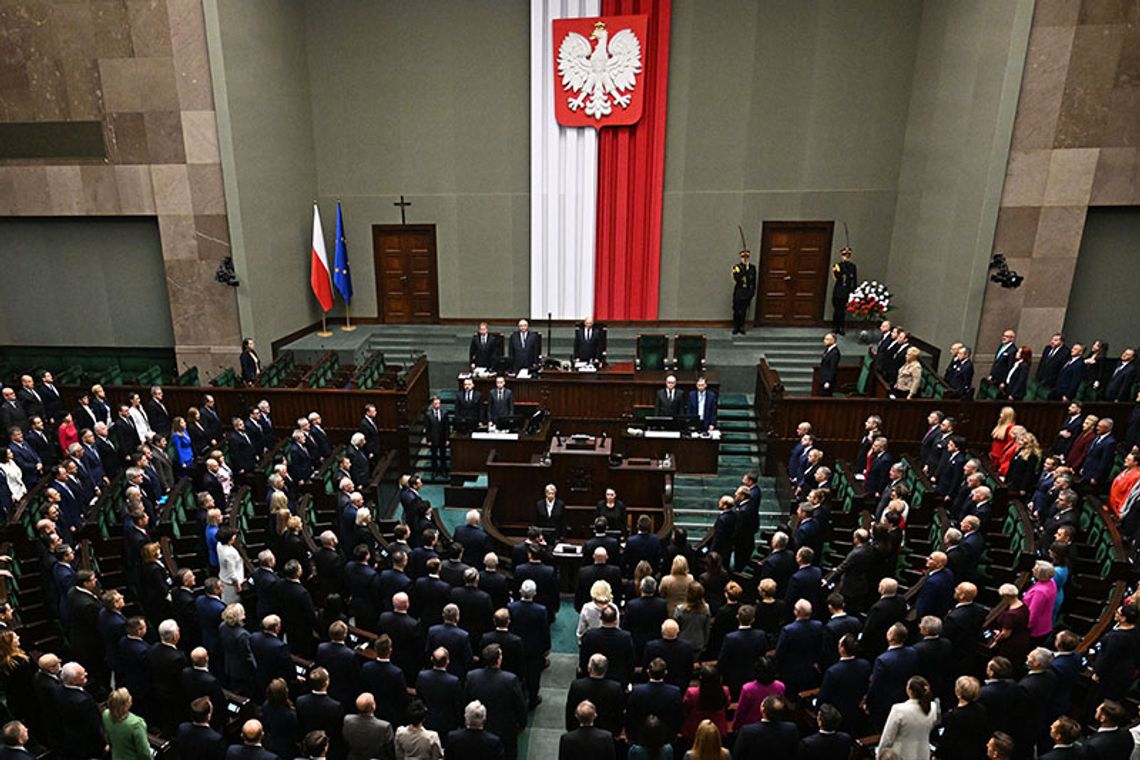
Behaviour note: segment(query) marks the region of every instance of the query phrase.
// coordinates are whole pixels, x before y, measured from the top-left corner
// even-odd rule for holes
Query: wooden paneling
[[[813,324],[822,319],[825,298],[833,228],[834,222],[765,222],[763,226],[759,275],[757,322],[771,324]]]

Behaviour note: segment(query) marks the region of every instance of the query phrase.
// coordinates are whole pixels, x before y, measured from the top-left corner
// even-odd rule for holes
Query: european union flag
[[[346,304],[350,304],[353,292],[351,276],[349,269],[342,211],[339,200],[337,204],[336,237],[333,282]]]

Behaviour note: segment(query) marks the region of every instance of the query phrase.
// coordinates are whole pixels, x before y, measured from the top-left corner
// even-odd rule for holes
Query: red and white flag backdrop
[[[671,0],[552,0],[550,0],[532,2],[531,97],[532,166],[531,227],[531,314],[538,317],[551,313],[557,318],[579,318],[593,314],[599,320],[654,320],[658,315],[669,31],[671,16]]]

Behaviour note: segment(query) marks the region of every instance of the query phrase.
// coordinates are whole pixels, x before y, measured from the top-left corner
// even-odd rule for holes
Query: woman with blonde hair
[[[599,580],[594,582],[590,589],[591,602],[584,605],[580,613],[577,631],[577,639],[580,646],[584,634],[589,630],[600,627],[602,611],[611,605],[617,613],[617,606],[613,604],[613,595],[611,586],[607,581]]]
[[[1010,428],[1007,442],[1000,455],[999,462],[997,470],[1000,477],[1005,478],[1013,460],[1020,450],[1020,446],[1027,431],[1022,425],[1015,425]]]
[[[11,714],[16,718],[26,722],[35,722],[38,714],[34,679],[37,668],[28,655],[22,650],[19,634],[12,630],[5,630],[0,633],[0,692]]]
[[[778,634],[784,622],[784,600],[778,597],[778,584],[774,578],[764,578],[759,583],[757,589],[758,594],[756,607],[756,615],[753,626],[766,632],[770,648],[775,645]]]
[[[206,525],[204,533],[204,539],[207,550],[207,561],[211,574],[217,575],[220,566],[217,551],[217,535],[220,529],[223,517],[222,511],[215,507],[207,510],[206,515]]]
[[[915,397],[921,387],[923,374],[923,369],[919,359],[921,351],[915,347],[909,347],[906,352],[904,364],[899,368],[896,380],[890,395],[892,399],[905,398],[910,399]]]
[[[246,615],[244,606],[240,603],[231,603],[222,612],[222,622],[219,626],[219,633],[223,652],[224,672],[228,687],[246,696],[252,696],[254,678],[257,664],[251,649],[251,634],[244,626]]]
[[[109,696],[102,717],[104,731],[111,750],[111,760],[150,760],[151,756],[146,723],[142,718],[130,712],[133,702],[130,692],[125,688],[116,688]]]
[[[1012,495],[1024,496],[1036,489],[1038,477],[1038,469],[1041,459],[1042,451],[1039,443],[1034,434],[1023,430],[1018,438],[1017,451],[1011,460],[1005,476],[1005,481]]]
[[[282,568],[290,560],[296,559],[304,570],[304,574],[308,575],[310,554],[302,533],[302,519],[296,515],[290,515],[286,522],[286,529],[281,538],[279,563]]]
[[[722,746],[720,733],[711,720],[706,719],[701,722],[697,728],[692,748],[684,756],[684,760],[727,760],[730,752]]]
[[[222,583],[222,601],[227,604],[232,604],[240,601],[240,593],[245,580],[245,569],[241,555],[237,548],[237,532],[226,526],[217,533],[217,554],[219,562],[218,578]]]
[[[682,555],[678,554],[673,559],[670,574],[661,579],[659,591],[660,595],[666,600],[668,616],[673,617],[676,606],[686,599],[689,585],[694,582],[694,577],[690,574],[688,560]]]
[[[1009,441],[1011,428],[1016,424],[1016,416],[1014,408],[1010,406],[1004,406],[1000,411],[997,423],[990,433],[992,441],[989,456],[989,461],[992,468],[996,470],[1000,463],[1001,455]]]

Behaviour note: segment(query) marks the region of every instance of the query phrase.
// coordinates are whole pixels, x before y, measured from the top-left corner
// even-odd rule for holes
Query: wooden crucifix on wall
[[[402,194],[399,201],[392,205],[396,206],[400,208],[401,220],[401,226],[407,226],[406,217],[406,208],[411,205],[411,202],[406,201]]]

